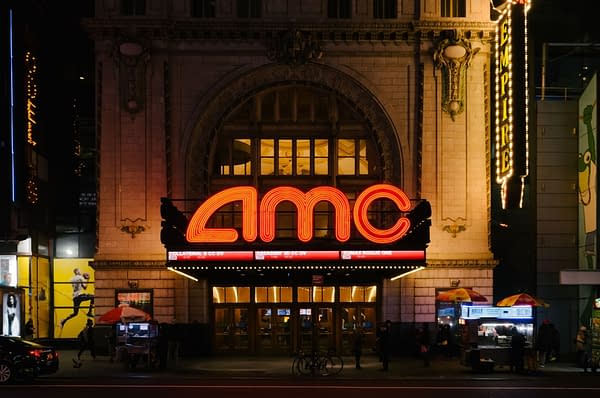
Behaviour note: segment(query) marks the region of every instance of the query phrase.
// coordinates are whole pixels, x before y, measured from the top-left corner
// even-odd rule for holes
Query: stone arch
[[[187,131],[182,141],[183,154],[186,160],[185,164],[186,170],[185,186],[186,198],[203,198],[209,193],[210,175],[210,161],[213,155],[215,139],[228,115],[240,104],[266,89],[285,84],[300,84],[317,87],[334,92],[344,99],[362,117],[375,139],[382,157],[383,177],[385,182],[401,184],[402,174],[402,153],[394,126],[384,107],[371,92],[358,81],[334,68],[318,64],[309,64],[297,66],[270,64],[240,75],[235,79],[213,90],[214,96],[206,95],[207,100],[197,104],[194,127]]]

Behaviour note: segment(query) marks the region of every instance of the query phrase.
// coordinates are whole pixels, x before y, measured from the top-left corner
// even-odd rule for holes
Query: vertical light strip
[[[15,161],[15,152],[14,145],[15,147],[14,130],[14,77],[13,46],[13,17],[12,10],[9,10],[9,66],[10,104],[9,118],[10,128],[10,139],[11,161],[11,199],[13,203],[16,201]]]
[[[525,77],[524,81],[525,85],[525,158],[525,168],[524,173],[521,177],[521,194],[519,206],[522,209],[524,202],[525,180],[529,173],[529,99],[529,85],[528,78],[529,80],[528,49],[529,44],[528,41],[528,13],[531,7],[532,0],[528,0],[524,7],[524,34],[525,46],[524,44],[525,52],[524,57]]]

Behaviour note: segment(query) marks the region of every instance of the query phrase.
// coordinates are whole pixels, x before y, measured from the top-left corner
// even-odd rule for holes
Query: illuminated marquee
[[[495,137],[496,159],[496,182],[501,185],[502,208],[517,207],[522,207],[525,178],[528,174],[528,114],[527,29],[527,20],[526,15],[530,7],[530,1],[520,0],[507,0],[501,8],[502,13],[497,22],[495,61],[496,65],[495,88]]]
[[[208,228],[207,224],[212,215],[225,205],[238,201],[242,203],[242,236],[245,241],[252,242],[259,236],[263,242],[271,242],[275,237],[276,206],[285,200],[294,204],[298,212],[297,236],[300,241],[307,242],[313,239],[313,214],[316,204],[324,201],[330,203],[335,210],[335,237],[340,242],[345,242],[350,238],[351,224],[351,214],[357,231],[366,239],[376,244],[388,244],[400,240],[410,228],[410,221],[405,217],[399,217],[394,225],[386,229],[378,229],[370,223],[367,214],[369,206],[376,200],[385,199],[394,203],[400,212],[408,212],[411,207],[410,200],[402,190],[389,184],[377,184],[366,189],[357,197],[354,207],[351,211],[349,202],[344,193],[334,187],[322,186],[314,188],[305,193],[293,187],[285,186],[274,188],[266,193],[259,205],[257,192],[254,187],[244,186],[228,188],[213,195],[200,205],[188,223],[186,234],[186,240],[191,243],[232,243],[238,240],[238,231],[232,228]]]
[[[26,97],[27,101],[26,104],[27,126],[27,143],[34,147],[38,144],[37,143],[34,138],[34,127],[36,124],[35,112],[36,108],[37,90],[36,76],[37,70],[37,64],[35,56],[32,55],[31,52],[27,52],[25,57],[26,77]]]

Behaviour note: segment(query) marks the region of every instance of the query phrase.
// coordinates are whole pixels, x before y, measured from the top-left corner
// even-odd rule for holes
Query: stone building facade
[[[387,319],[404,326],[436,322],[436,291],[456,285],[474,288],[493,302],[493,270],[495,263],[490,243],[491,159],[491,67],[495,27],[488,0],[463,1],[411,0],[385,1],[269,0],[240,2],[235,0],[203,1],[178,0],[129,2],[142,7],[127,9],[117,0],[96,1],[95,16],[84,23],[95,44],[98,153],[98,247],[92,266],[95,270],[96,313],[101,314],[115,305],[115,289],[141,288],[153,290],[153,317],[162,322],[213,324],[211,284],[206,280],[192,281],[166,269],[166,250],[161,241],[161,197],[190,200],[179,205],[189,213],[199,201],[236,179],[215,178],[219,135],[236,129],[261,136],[271,126],[305,129],[311,125],[329,125],[333,137],[358,126],[373,143],[379,166],[365,178],[392,183],[402,188],[411,199],[426,199],[432,206],[430,238],[425,269],[396,280],[379,278],[378,321]],[[341,187],[357,184],[364,177],[343,177],[332,167],[326,177],[314,179]],[[275,111],[267,122],[258,104],[272,106],[268,94],[278,90]],[[244,177],[251,184],[271,183],[252,172]],[[291,116],[280,109],[288,98],[292,105]],[[318,124],[322,106],[328,107],[322,123]],[[302,94],[287,96],[286,88]],[[292,175],[286,183],[293,184],[299,181]],[[301,122],[306,113],[309,123]]]

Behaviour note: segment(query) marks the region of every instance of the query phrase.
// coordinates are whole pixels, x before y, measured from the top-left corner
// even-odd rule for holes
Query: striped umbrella
[[[487,298],[480,293],[474,290],[467,288],[456,288],[451,290],[443,291],[439,292],[436,298],[437,301],[454,302],[487,302]]]
[[[543,300],[526,293],[520,293],[509,296],[498,301],[496,305],[501,307],[520,306],[545,307],[551,306]]]

